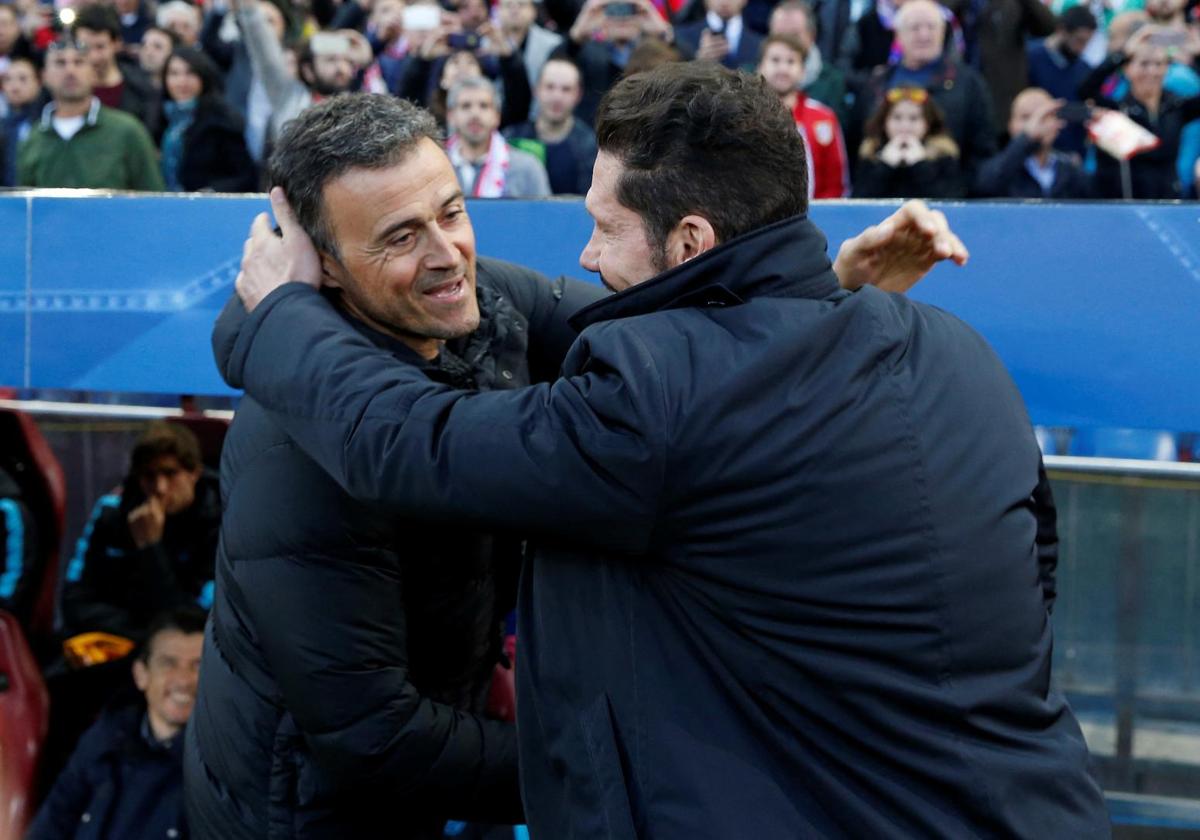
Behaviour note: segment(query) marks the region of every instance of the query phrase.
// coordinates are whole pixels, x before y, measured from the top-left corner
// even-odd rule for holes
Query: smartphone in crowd
[[[349,38],[343,34],[332,32],[318,32],[311,37],[310,46],[314,56],[335,55],[343,55],[351,52],[352,46]]]
[[[635,4],[631,2],[610,2],[604,8],[605,17],[620,18],[634,17],[636,10]]]
[[[463,31],[465,32],[451,33],[447,38],[447,43],[450,48],[456,50],[468,50],[473,51],[479,48],[481,41],[481,37],[476,31]]]
[[[1070,123],[1083,123],[1089,121],[1093,116],[1092,108],[1084,103],[1079,102],[1065,103],[1057,112],[1058,117],[1063,120]]]
[[[426,31],[435,29],[441,24],[441,12],[439,6],[432,4],[416,4],[406,6],[403,11],[403,30],[408,31]]]

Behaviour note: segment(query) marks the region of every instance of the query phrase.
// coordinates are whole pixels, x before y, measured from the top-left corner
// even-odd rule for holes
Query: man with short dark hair
[[[702,20],[678,26],[674,31],[675,43],[688,58],[718,62],[729,68],[751,71],[755,68],[762,45],[762,36],[748,27],[742,14],[748,0],[704,0],[705,16]]]
[[[95,70],[88,58],[88,46],[64,37],[50,46],[46,56],[43,81],[54,100],[44,108],[40,120],[19,148],[16,181],[19,186],[160,191],[165,190],[154,145],[144,125],[130,114],[105,106],[93,95]]]
[[[1093,69],[1082,57],[1097,28],[1096,19],[1086,6],[1080,5],[1068,9],[1059,17],[1056,31],[1042,41],[1033,43],[1028,47],[1029,87],[1044,89],[1052,98],[1075,103],[1081,102],[1078,91]],[[1080,121],[1066,126],[1059,134],[1054,147],[1065,152],[1072,152],[1082,157],[1085,151],[1086,133]]]
[[[159,421],[149,425],[132,449],[130,469],[119,494],[108,494],[99,498],[66,570],[63,587],[63,617],[66,636],[99,630],[140,642],[152,617],[165,609],[190,603],[207,608],[212,601],[213,570],[220,516],[220,501],[217,475],[204,469],[197,440],[191,431],[178,424]]]
[[[27,836],[28,840],[93,840],[155,840],[187,837],[182,786],[183,731],[192,713],[200,665],[205,613],[196,607],[179,607],[156,616],[148,629],[148,637],[132,664],[133,680],[144,702],[107,710],[84,735],[44,801]]]
[[[87,47],[87,55],[95,71],[95,82],[93,93],[105,107],[120,109],[136,117],[145,125],[153,119],[157,100],[153,86],[136,61],[122,51],[121,22],[112,6],[93,4],[80,9],[71,28],[72,37]]]
[[[556,194],[585,194],[590,186],[593,166],[597,150],[593,130],[572,114],[582,98],[582,80],[578,67],[568,59],[552,58],[542,66],[534,92],[537,109],[537,118],[505,129],[504,136],[515,146],[535,154],[545,166],[551,191]]]
[[[223,374],[354,497],[430,520],[528,532],[538,551],[521,578],[518,625],[524,651],[517,675],[523,797],[534,837],[792,837],[815,836],[1104,836],[1109,831],[1104,799],[1087,772],[1087,747],[1065,700],[1050,689],[1049,591],[1040,584],[1032,495],[1039,480],[1039,452],[1019,395],[996,356],[977,334],[945,312],[876,289],[842,292],[824,250],[824,238],[806,217],[804,143],[777,97],[758,80],[699,61],[629,76],[608,93],[597,118],[599,153],[586,206],[596,225],[579,261],[617,293],[576,314],[579,333],[556,382],[505,393],[467,393],[440,386],[355,335],[317,292],[321,259],[280,196],[272,193],[282,240],[257,219],[238,283],[252,316],[215,348]]]
[[[466,195],[478,198],[536,198],[551,195],[551,188],[544,163],[528,151],[509,145],[499,131],[500,115],[494,86],[484,77],[474,77],[461,80],[452,87],[447,98],[447,126],[450,132],[446,142],[446,150]]]
[[[497,5],[498,18],[501,33],[513,43],[514,49],[523,59],[528,80],[540,80],[542,68],[551,55],[562,46],[564,40],[562,35],[552,32],[536,23],[541,0],[501,0]]]

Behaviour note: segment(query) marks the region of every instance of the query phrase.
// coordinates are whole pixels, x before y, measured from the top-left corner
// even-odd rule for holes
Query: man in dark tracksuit
[[[622,81],[602,104],[597,127],[601,150],[587,204],[597,227],[580,260],[620,293],[576,314],[580,334],[556,383],[506,393],[464,394],[437,385],[361,340],[312,288],[320,276],[304,269],[301,243],[264,286],[253,241],[240,290],[257,306],[237,337],[218,354],[224,372],[353,496],[431,519],[503,525],[541,535],[539,551],[521,579],[518,717],[526,814],[534,837],[1099,837],[1109,832],[1103,797],[1087,772],[1087,746],[1064,699],[1049,690],[1051,630],[1039,569],[1033,501],[1040,455],[1019,395],[991,348],[965,324],[934,308],[867,288],[853,295],[838,289],[820,233],[804,216],[804,149],[788,116],[759,86],[737,74],[693,63],[667,66]],[[716,160],[723,165],[721,180],[696,177]]]

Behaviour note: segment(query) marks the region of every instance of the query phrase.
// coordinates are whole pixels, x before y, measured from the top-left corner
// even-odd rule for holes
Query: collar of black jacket
[[[675,308],[731,306],[758,297],[779,297],[825,299],[840,289],[827,254],[825,236],[805,215],[799,215],[740,236],[672,269],[584,308],[571,317],[571,325],[578,331],[598,322]]]

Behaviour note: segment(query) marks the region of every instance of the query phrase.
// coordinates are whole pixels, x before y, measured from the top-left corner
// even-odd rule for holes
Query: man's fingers
[[[290,206],[283,188],[278,186],[271,189],[270,194],[270,201],[275,219],[284,237],[303,232]]]
[[[253,221],[250,232],[250,238],[247,239],[246,246],[244,250],[244,256],[251,246],[254,239],[272,235],[273,233],[270,217],[267,213],[259,213]]]

